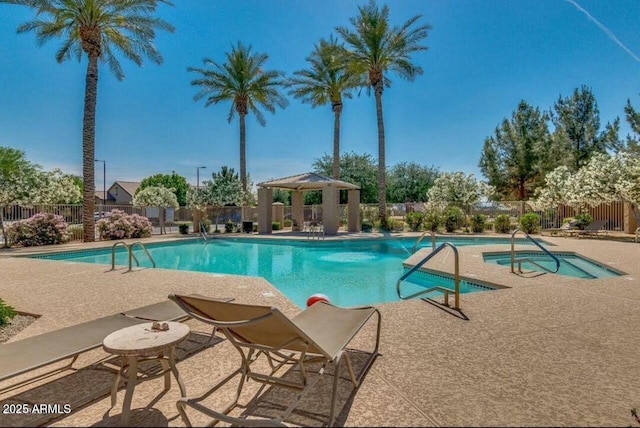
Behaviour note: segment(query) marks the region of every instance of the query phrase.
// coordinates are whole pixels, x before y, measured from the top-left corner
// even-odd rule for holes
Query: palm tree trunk
[[[334,116],[334,124],[333,159],[333,178],[339,181],[340,177],[340,132],[341,122],[342,104],[337,104],[333,106]]]
[[[98,57],[90,54],[87,70],[84,106],[83,129],[83,242],[91,242],[95,241],[95,222],[94,218],[95,204],[95,179],[94,175],[95,143],[95,130],[98,76]]]
[[[333,105],[334,117],[334,132],[333,155],[333,177],[336,181],[340,179],[340,133],[341,121],[342,103]],[[339,208],[340,202],[341,191],[339,189],[337,192],[337,205]]]
[[[386,206],[386,160],[385,153],[386,149],[385,144],[385,137],[383,115],[382,97],[383,87],[383,82],[381,79],[375,86],[375,95],[377,116],[378,134],[378,195],[379,217],[382,229],[387,229]]]
[[[239,113],[240,129],[240,172],[242,184],[242,188],[244,193],[244,201],[246,204],[247,198],[247,194],[246,196],[247,188],[246,163],[246,114],[241,112]]]

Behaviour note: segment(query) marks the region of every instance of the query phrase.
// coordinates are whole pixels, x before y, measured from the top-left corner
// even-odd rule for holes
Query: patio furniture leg
[[[164,389],[165,391],[170,389],[171,385],[171,366],[167,358],[166,359],[163,352],[159,357],[160,357],[160,363],[162,367],[162,370],[165,372],[164,377]]]
[[[111,408],[115,407],[117,403],[117,393],[119,385],[121,380],[124,376],[123,374],[127,364],[127,360],[126,357],[122,357],[122,361],[121,366],[117,374],[116,373],[116,378],[113,385],[111,389]]]
[[[128,363],[127,376],[127,384],[125,396],[123,406],[121,418],[121,425],[125,426],[129,425],[131,403],[133,394],[137,379],[138,363],[136,356],[127,356]]]
[[[169,360],[168,362],[170,369],[174,376],[179,387],[181,393],[181,397],[186,397],[186,389],[182,381],[179,373],[176,366],[175,361],[175,347],[171,347],[169,351]]]

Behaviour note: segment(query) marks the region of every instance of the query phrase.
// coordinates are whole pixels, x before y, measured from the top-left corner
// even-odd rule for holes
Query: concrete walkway
[[[483,263],[481,253],[508,249],[506,245],[460,247],[462,276],[507,287],[501,290],[462,296],[461,307],[467,321],[425,301],[410,301],[379,305],[383,318],[381,353],[360,388],[354,391],[345,377],[341,380],[337,424],[351,426],[523,426],[633,426],[630,410],[640,406],[640,384],[636,381],[640,370],[637,347],[640,318],[640,245],[602,240],[545,237],[555,251],[575,252],[624,271],[627,275],[608,279],[582,280],[548,274],[529,279],[509,273],[509,268]],[[148,269],[126,273],[122,270],[108,271],[109,266],[0,256],[0,296],[18,310],[42,315],[38,320],[11,340],[13,341],[165,299],[169,293],[199,293],[214,296],[234,296],[238,302],[273,305],[293,316],[299,309],[263,278]],[[110,385],[114,375],[106,370],[87,369],[66,373],[0,396],[1,403],[65,403]],[[225,340],[210,348],[198,348],[192,355],[182,354],[177,365],[190,395],[204,390],[237,367],[239,357]],[[174,405],[179,396],[177,387],[156,399],[162,388],[162,379],[139,384],[133,397],[133,425],[183,426]],[[124,390],[119,391],[119,405],[110,410],[107,395],[54,420],[54,426],[117,426]],[[326,378],[287,422],[293,425],[320,426],[328,416],[331,378]],[[279,405],[285,405],[289,392],[270,389],[245,412],[250,417],[270,416]],[[34,416],[0,414],[0,425],[31,425]],[[443,253],[427,265],[443,273],[452,271],[451,257]],[[83,354],[76,367],[87,367],[106,356],[101,349]],[[367,328],[353,344],[366,350],[374,332]],[[207,331],[201,323],[189,321],[192,330]],[[228,401],[223,397],[210,399],[209,405]],[[243,398],[250,399],[256,385],[252,385]],[[207,420],[195,417],[193,422],[203,424]]]

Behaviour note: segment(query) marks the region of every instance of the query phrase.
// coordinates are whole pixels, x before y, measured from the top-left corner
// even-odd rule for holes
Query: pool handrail
[[[423,232],[414,245],[412,249],[412,253],[416,252],[420,243],[428,232],[431,234],[432,246],[432,250],[436,250],[436,243],[435,232],[431,230],[427,230]]]
[[[133,253],[133,247],[137,245],[141,247],[143,249],[147,256],[150,260],[152,264],[153,268],[156,268],[156,264],[155,261],[147,249],[142,242],[138,241],[129,245],[129,271],[133,270],[132,269],[132,257],[135,258],[135,256]],[[139,262],[138,265],[139,267]]]
[[[207,241],[208,237],[208,234],[206,224],[205,226],[204,222],[200,221],[200,233],[204,240]]]
[[[139,262],[135,255],[131,254],[130,246],[125,242],[123,241],[119,241],[115,243],[114,243],[112,247],[112,259],[111,270],[115,270],[115,253],[116,247],[120,245],[125,247],[125,248],[129,254],[129,270],[131,270],[132,258],[131,260],[132,255],[135,261],[137,266],[139,266]]]
[[[515,263],[518,262],[518,269],[519,273],[522,273],[522,262],[528,262],[537,266],[547,272],[552,273],[558,273],[560,266],[560,260],[524,231],[518,228],[514,230],[511,236],[511,273],[515,273]],[[540,264],[532,260],[527,258],[521,259],[515,259],[515,235],[520,232],[526,236],[524,237],[531,242],[536,246],[541,249],[543,253],[544,253],[550,257],[555,261],[556,265],[555,270],[551,270]]]
[[[399,298],[403,300],[407,300],[434,291],[440,291],[444,293],[445,301],[445,305],[448,306],[449,295],[452,291],[450,289],[440,286],[435,286],[415,293],[407,296],[403,296],[400,289],[403,281],[420,268],[438,253],[448,246],[454,251],[454,280],[455,282],[454,297],[455,302],[454,307],[455,310],[460,310],[460,286],[459,263],[459,256],[458,251],[454,244],[449,242],[445,242],[435,249],[407,272],[400,277],[396,284],[396,290]]]

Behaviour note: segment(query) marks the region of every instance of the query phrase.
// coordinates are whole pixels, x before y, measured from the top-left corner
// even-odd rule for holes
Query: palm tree
[[[120,64],[114,54],[116,50],[138,65],[142,65],[144,55],[158,64],[162,63],[162,57],[153,43],[156,29],[173,32],[173,27],[164,20],[152,16],[160,2],[170,4],[168,0],[0,0],[0,2],[28,6],[35,10],[37,18],[18,26],[18,33],[35,31],[38,45],[58,37],[63,37],[63,42],[56,54],[56,60],[60,63],[73,57],[80,61],[85,53],[88,58],[84,104],[82,144],[83,154],[83,241],[95,241],[95,223],[94,219],[95,197],[94,162],[95,156],[95,121],[99,70],[98,65],[99,61],[106,62],[117,79],[121,80],[125,77]]]
[[[312,54],[306,59],[310,66],[309,68],[294,72],[295,77],[288,80],[287,86],[294,88],[288,94],[301,99],[303,103],[310,103],[313,108],[331,103],[332,110],[334,114],[333,159],[333,179],[340,179],[340,138],[341,116],[343,108],[343,97],[351,98],[351,91],[364,83],[360,75],[352,73],[346,66],[344,47],[331,35],[330,40],[321,39],[318,45],[315,45]]]
[[[349,20],[353,28],[339,27],[336,30],[342,37],[350,49],[349,54],[349,61],[355,72],[361,73],[368,81],[369,88],[374,90],[377,114],[378,136],[378,190],[379,214],[382,227],[387,227],[386,210],[386,180],[385,139],[382,103],[382,94],[385,87],[390,87],[392,81],[385,75],[392,71],[410,81],[423,72],[422,68],[411,63],[411,54],[417,51],[428,49],[418,43],[426,38],[431,27],[427,25],[414,26],[422,16],[418,15],[413,17],[400,26],[391,27],[389,21],[389,9],[387,5],[380,8],[371,0],[368,5],[359,7],[359,15]]]
[[[262,53],[252,53],[251,46],[246,47],[239,41],[237,46],[232,46],[231,52],[226,53],[227,62],[220,64],[208,58],[204,58],[204,64],[212,68],[199,68],[189,67],[187,71],[199,73],[202,77],[192,80],[191,85],[201,87],[200,91],[193,97],[196,101],[206,97],[205,107],[225,101],[231,101],[231,106],[228,118],[228,123],[232,121],[237,111],[240,124],[240,173],[243,191],[247,195],[246,148],[246,117],[249,112],[253,112],[259,124],[264,127],[266,123],[261,107],[274,114],[276,107],[285,108],[288,104],[288,100],[279,92],[279,88],[284,85],[282,72],[265,70],[264,66],[269,57]]]

